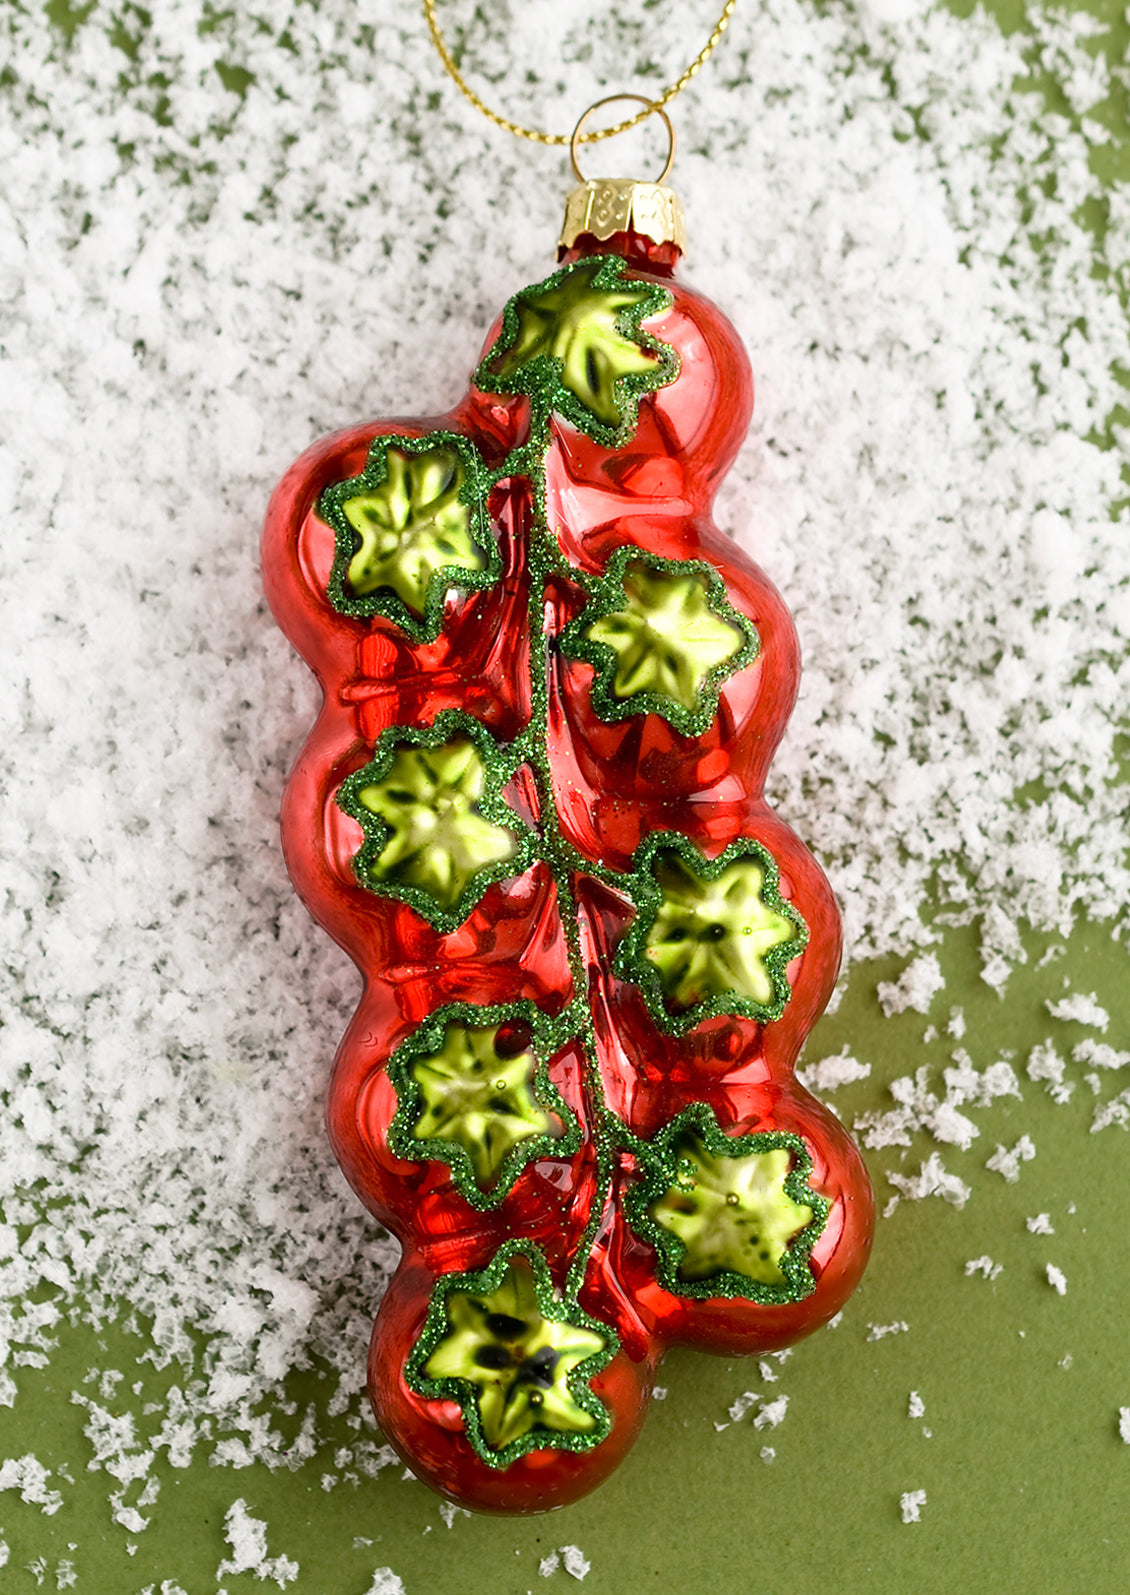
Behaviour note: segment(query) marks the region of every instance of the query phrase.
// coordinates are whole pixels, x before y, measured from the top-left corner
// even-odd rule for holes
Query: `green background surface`
[[[33,1452],[46,1467],[72,1473],[65,1507],[50,1518],[12,1492],[0,1495],[0,1527],[12,1550],[0,1587],[55,1589],[59,1562],[73,1563],[78,1589],[116,1595],[174,1579],[191,1595],[215,1595],[217,1565],[228,1555],[223,1516],[237,1496],[268,1525],[268,1553],[298,1560],[297,1595],[366,1595],[376,1567],[390,1565],[411,1595],[510,1595],[575,1587],[563,1568],[541,1579],[537,1564],[550,1550],[575,1543],[592,1563],[585,1594],[815,1590],[835,1595],[956,1595],[973,1590],[1117,1594],[1130,1588],[1130,1447],[1118,1437],[1118,1410],[1130,1400],[1124,1131],[1089,1132],[1094,1099],[1084,1083],[1062,1107],[1026,1080],[1023,1102],[1006,1098],[975,1114],[983,1133],[967,1153],[944,1147],[945,1165],[974,1188],[963,1210],[936,1199],[902,1203],[879,1226],[871,1268],[840,1323],[801,1345],[768,1386],[754,1365],[674,1352],[660,1377],[669,1394],[654,1404],[640,1440],[618,1473],[591,1498],[550,1516],[527,1520],[443,1519],[435,1496],[390,1465],[374,1480],[322,1489],[320,1475],[333,1466],[335,1421],[321,1414],[324,1451],[296,1471],[152,1465],[162,1487],[147,1529],[134,1537],[111,1521],[108,1497],[116,1482],[97,1466],[80,1473],[74,1459],[91,1454],[73,1394],[90,1368],[133,1369],[146,1341],[115,1328],[64,1327],[48,1368],[21,1370],[21,1400],[4,1417],[3,1455]],[[888,1082],[927,1063],[939,1078],[954,1043],[924,1039],[931,1019],[943,1026],[951,1004],[963,1005],[968,1028],[963,1043],[981,1069],[1005,1052],[1022,1063],[1032,1045],[1051,1037],[1065,1053],[1084,1032],[1049,1017],[1045,1004],[1066,989],[1094,992],[1113,1017],[1106,1041],[1125,1047],[1130,1024],[1127,953],[1101,924],[1079,927],[1060,958],[1039,968],[1048,939],[1030,938],[1028,960],[1000,997],[980,980],[976,932],[948,929],[937,947],[947,983],[931,1015],[882,1016],[875,988],[904,964],[856,965],[844,1001],[810,1039],[810,1059],[848,1049],[873,1064],[872,1077],[835,1094],[843,1117],[892,1107]],[[159,1402],[177,1374],[137,1363],[116,1399],[145,1432],[144,1403]],[[747,1389],[790,1396],[787,1418],[775,1431],[728,1419],[728,1407]],[[1095,155],[1105,178],[1130,177],[1125,98],[1102,113],[1116,140]],[[1010,1146],[1025,1132],[1038,1148],[1013,1184],[983,1167],[997,1142]],[[867,1156],[881,1205],[893,1192],[884,1175],[901,1157],[891,1149]],[[327,1387],[314,1374],[292,1378],[290,1393],[301,1411]],[[995,1281],[964,1273],[966,1261],[988,1254],[1004,1269]],[[921,1522],[902,1523],[899,1496],[925,1489]],[[224,1577],[230,1594],[275,1588],[249,1573]],[[902,1157],[908,1173],[937,1147],[922,1136]],[[1030,1234],[1025,1218],[1048,1212],[1055,1235]],[[1008,28],[1022,23],[1012,0],[991,8]],[[1045,1277],[1049,1262],[1062,1269],[1069,1286],[1061,1298]],[[905,1320],[906,1331],[869,1341],[869,1327]],[[922,1419],[907,1415],[911,1390],[926,1403]],[[1119,9],[1107,2],[1085,8],[1111,22]],[[1055,103],[1054,84],[1032,84]]]
[[[391,1467],[357,1487],[320,1488],[320,1472],[333,1466],[333,1420],[323,1452],[296,1472],[153,1464],[162,1488],[146,1532],[133,1537],[110,1522],[106,1472],[75,1473],[65,1509],[49,1519],[10,1496],[0,1499],[0,1518],[11,1547],[10,1588],[35,1587],[23,1568],[45,1556],[50,1589],[58,1560],[73,1561],[79,1587],[115,1595],[175,1576],[190,1595],[211,1595],[224,1556],[223,1515],[237,1496],[268,1525],[268,1553],[299,1561],[298,1595],[366,1595],[376,1566],[392,1566],[410,1595],[508,1594],[576,1587],[563,1568],[543,1580],[536,1565],[552,1549],[576,1543],[592,1563],[585,1592],[777,1592],[796,1588],[922,1595],[988,1590],[1118,1594],[1130,1579],[1130,1448],[1118,1436],[1118,1406],[1130,1404],[1124,1131],[1089,1132],[1094,1099],[1084,1085],[1061,1107],[1029,1084],[1023,1103],[1007,1098],[976,1114],[983,1134],[967,1153],[945,1148],[945,1165],[974,1188],[962,1210],[935,1199],[903,1203],[880,1225],[871,1267],[839,1324],[797,1347],[772,1386],[759,1380],[756,1365],[675,1351],[660,1374],[667,1398],[654,1404],[640,1440],[619,1471],[593,1497],[551,1515],[525,1520],[456,1517],[448,1527],[431,1492]],[[1065,975],[1099,995],[1125,1036],[1126,951],[1098,925],[1082,930],[1065,957],[1038,969],[1048,943],[1035,938],[1003,1001],[980,980],[975,934],[950,931],[941,949],[947,988],[936,1004],[964,1003],[967,1046],[979,1066],[1050,1036],[1064,1049],[1082,1033],[1045,1010]],[[130,1368],[146,1343],[117,1331],[67,1330],[48,1370],[26,1374],[4,1447],[10,1456],[29,1448],[51,1469],[88,1454],[82,1409],[70,1400],[90,1367]],[[929,1018],[913,1013],[884,1019],[874,990],[899,964],[857,967],[842,1005],[814,1034],[810,1056],[850,1049],[876,1061],[872,1078],[837,1093],[839,1107],[853,1113],[891,1106],[881,1083],[911,1068],[948,1063],[952,1042],[923,1040]],[[786,1420],[772,1432],[728,1419],[728,1406],[749,1388],[791,1397]],[[995,1143],[1011,1146],[1024,1132],[1039,1150],[1012,1184],[983,1166]],[[143,1390],[124,1399],[132,1412],[161,1397],[175,1374],[137,1367]],[[928,1492],[919,1523],[903,1524],[898,1499],[910,1489]],[[1004,1268],[997,1280],[965,1275],[965,1262],[988,1254]],[[881,1202],[892,1194],[882,1172],[898,1163],[891,1151],[869,1159]],[[303,1375],[290,1385],[300,1410],[318,1395],[318,1379]],[[224,1578],[230,1593],[277,1587],[248,1573]],[[1055,1236],[1029,1234],[1025,1218],[1048,1212]],[[1068,1278],[1061,1298],[1045,1278],[1050,1261]],[[869,1341],[869,1327],[899,1321],[907,1330]],[[934,1147],[924,1139],[905,1154],[909,1171]],[[922,1419],[907,1416],[911,1389],[926,1403]]]

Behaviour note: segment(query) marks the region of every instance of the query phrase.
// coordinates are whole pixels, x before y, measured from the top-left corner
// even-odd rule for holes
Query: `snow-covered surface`
[[[321,1133],[321,1105],[330,1058],[358,991],[355,974],[291,896],[275,836],[280,788],[314,710],[315,687],[266,614],[257,573],[257,527],[273,481],[312,438],[367,415],[429,414],[453,403],[503,299],[550,266],[565,178],[559,155],[506,140],[445,85],[416,9],[362,0],[264,0],[251,11],[172,0],[113,29],[100,8],[67,39],[41,6],[3,11],[11,46],[0,134],[0,503],[2,518],[4,1028],[0,1037],[0,1405],[17,1401],[21,1368],[47,1360],[61,1315],[136,1315],[160,1360],[185,1367],[152,1444],[175,1462],[281,1460],[282,1443],[261,1405],[289,1370],[317,1358],[340,1376],[337,1410],[357,1410],[371,1313],[396,1256],[348,1195]],[[909,3],[817,12],[784,0],[736,17],[730,39],[677,109],[682,145],[675,180],[690,214],[687,277],[726,307],[750,345],[759,382],[758,420],[717,513],[779,583],[798,620],[807,665],[800,699],[772,776],[771,797],[825,861],[845,909],[851,955],[902,954],[908,967],[882,996],[889,1014],[926,1013],[942,985],[930,944],[941,912],[979,924],[986,980],[1005,989],[1026,924],[1067,937],[1074,914],[1125,922],[1130,885],[1114,740],[1130,687],[1130,527],[1113,518],[1127,434],[1094,445],[1119,395],[1110,367],[1130,362],[1117,290],[1130,265],[1130,203],[1115,190],[1101,241],[1080,222],[1109,74],[1080,17],[1035,16],[1036,52],[1064,85],[1070,116],[1013,87],[1029,47],[988,22]],[[572,8],[528,0],[463,57],[512,115],[559,127],[647,59],[679,69],[673,29],[670,60],[615,7],[578,21]],[[972,1144],[976,1110],[1018,1087],[1006,1060],[980,1071],[958,1053],[943,1085],[901,1074],[893,1109],[860,1126],[869,1145]],[[144,1524],[121,1472],[143,1481],[149,1446],[112,1420],[112,1391],[80,1391],[91,1454],[115,1466],[122,1526]],[[239,1500],[229,1514],[230,1566],[289,1576]],[[970,1190],[933,1152],[896,1189],[962,1206]],[[0,1485],[53,1510],[55,1482],[30,1457],[3,1462]],[[1026,1060],[1026,1076],[1065,1102],[1074,1086],[1051,1040]],[[1107,1030],[1098,996],[1064,994],[1050,1016]],[[826,1090],[864,1078],[869,1065],[846,1055],[813,1067]],[[987,1163],[1010,1181],[1034,1152],[1024,1136]],[[1122,1068],[1130,1055],[1089,1039],[1072,1062]],[[374,1474],[393,1454],[362,1436],[348,1466]],[[1095,1108],[1095,1130],[1130,1122],[1127,1093]],[[560,61],[549,85],[528,83],[516,62]],[[308,1429],[286,1443],[286,1466],[299,1466],[316,1444]],[[904,1521],[917,1521],[919,1490],[902,1497]]]

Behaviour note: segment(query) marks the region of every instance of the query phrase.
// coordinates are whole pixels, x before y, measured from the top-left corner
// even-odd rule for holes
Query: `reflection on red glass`
[[[324,705],[290,779],[282,808],[287,866],[304,903],[362,970],[365,994],[337,1054],[326,1111],[333,1147],[360,1200],[402,1242],[403,1258],[376,1320],[369,1384],[380,1423],[417,1474],[454,1500],[488,1511],[540,1510],[576,1498],[610,1472],[636,1435],[664,1348],[679,1341],[726,1355],[780,1348],[831,1319],[858,1282],[871,1243],[872,1199],[859,1156],[841,1124],[796,1083],[793,1070],[802,1042],[830,996],[840,960],[840,920],[828,882],[806,849],[763,800],[765,774],[796,696],[799,657],[791,618],[766,576],[712,525],[710,502],[744,438],[753,404],[749,363],[733,329],[714,306],[673,279],[674,251],[623,233],[602,244],[582,238],[565,263],[619,253],[632,283],[660,283],[671,301],[645,328],[678,354],[678,378],[642,396],[631,437],[610,449],[555,412],[547,421],[542,509],[528,477],[516,471],[492,485],[485,505],[501,561],[499,579],[478,591],[448,590],[436,640],[417,642],[390,618],[339,613],[326,596],[336,542],[317,506],[322,490],[361,474],[373,439],[455,434],[472,442],[491,473],[530,436],[531,400],[473,388],[447,416],[361,425],[318,444],[294,464],[273,496],[264,535],[264,577],[273,612],[323,685]],[[545,781],[526,763],[511,774],[502,797],[523,823],[551,841],[529,867],[489,885],[460,924],[438,929],[409,901],[368,890],[353,870],[363,829],[336,801],[345,779],[368,765],[379,739],[394,728],[426,728],[448,710],[471,717],[505,748],[544,716]],[[533,1427],[534,1444],[500,1466],[507,1442],[468,1438],[468,1403],[480,1399],[472,1378],[461,1395],[427,1393],[408,1364],[449,1276],[485,1270],[511,1238],[537,1248],[561,1301],[615,1332],[615,1353],[584,1383],[608,1416],[607,1432],[591,1445],[582,1411],[573,1430]],[[622,887],[648,837],[679,832],[708,860],[752,838],[776,864],[779,896],[804,921],[809,939],[784,970],[787,999],[773,1019],[718,1011],[678,1033],[618,958],[641,906],[639,893]],[[469,1201],[449,1162],[394,1136],[399,1096],[388,1063],[432,1015],[454,1005],[529,1005],[555,1023],[582,1004],[591,1016],[591,1041],[568,1037],[542,1062],[563,1107],[545,1113],[544,1141],[498,1200]],[[774,1134],[798,1137],[810,1162],[805,1187],[827,1210],[807,1257],[807,1284],[780,1301],[696,1287],[685,1256],[674,1273],[660,1265],[662,1198],[648,1207],[653,1222],[632,1222],[633,1205],[671,1122],[703,1103],[727,1138]],[[595,664],[557,646],[616,552],[626,546],[668,562],[701,562],[720,576],[728,602],[756,631],[757,657],[719,683],[714,719],[694,735],[654,711],[608,718],[594,696]],[[530,565],[541,523],[565,557],[551,573]],[[560,1151],[569,1124],[579,1137],[572,1152]]]

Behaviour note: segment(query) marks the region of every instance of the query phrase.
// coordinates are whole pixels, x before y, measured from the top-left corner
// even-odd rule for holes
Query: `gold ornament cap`
[[[561,253],[571,248],[579,237],[587,235],[603,241],[619,233],[635,233],[659,245],[673,245],[680,253],[686,249],[686,230],[682,206],[676,195],[665,186],[675,158],[676,138],[673,126],[663,106],[635,93],[617,93],[600,100],[586,110],[576,124],[570,142],[571,166],[580,186],[568,195],[559,245]],[[627,100],[644,105],[643,116],[657,114],[667,132],[668,146],[665,164],[656,181],[621,178],[594,178],[586,180],[577,160],[585,122],[602,107]],[[603,137],[632,125],[631,121],[588,137]]]
[[[674,244],[681,253],[686,249],[685,219],[681,202],[673,191],[661,184],[621,178],[597,179],[587,181],[568,195],[559,243],[561,250],[569,249],[582,234],[604,240],[619,232],[635,232],[659,244]]]

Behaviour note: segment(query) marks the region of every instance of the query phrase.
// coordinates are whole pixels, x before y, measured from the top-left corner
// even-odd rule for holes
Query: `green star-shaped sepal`
[[[336,797],[340,807],[360,824],[366,840],[352,861],[359,883],[376,893],[406,901],[443,934],[465,921],[491,883],[522,874],[536,853],[536,837],[502,799],[502,791],[514,772],[514,756],[498,745],[481,723],[458,711],[445,711],[427,728],[394,727],[382,735],[368,764],[345,779]]]
[[[780,1017],[790,994],[785,967],[807,944],[808,929],[797,910],[780,896],[777,865],[766,848],[750,837],[731,843],[716,859],[708,860],[679,832],[658,832],[645,839],[635,854],[631,891],[640,911],[616,953],[616,973],[640,986],[657,1027],[678,1036],[718,1014],[739,1014],[765,1023]]]
[[[454,1181],[467,1201],[480,1210],[496,1206],[506,1197],[522,1169],[539,1156],[569,1157],[581,1143],[580,1125],[548,1077],[546,1060],[568,1040],[561,1027],[529,1002],[488,1007],[459,1002],[440,1009],[397,1049],[388,1066],[399,1105],[389,1130],[389,1144],[396,1156],[409,1161],[434,1160],[449,1163]]]
[[[757,657],[760,642],[752,623],[731,605],[718,573],[706,562],[666,560],[627,546],[616,551],[588,606],[560,635],[564,654],[587,660],[597,672],[590,691],[595,710],[607,723],[650,712],[662,716],[684,735],[702,735],[714,720],[722,683]]]
[[[426,1398],[456,1400],[462,1408],[468,1440],[484,1463],[502,1470],[533,1449],[589,1450],[607,1437],[612,1417],[588,1383],[614,1356],[619,1344],[614,1332],[556,1293],[542,1254],[530,1242],[507,1242],[483,1272],[449,1275],[437,1281],[424,1328],[406,1363],[407,1384]]]
[[[814,1165],[803,1139],[787,1132],[768,1131],[739,1137],[724,1134],[707,1104],[697,1103],[669,1123],[650,1143],[637,1143],[634,1149],[643,1178],[626,1193],[624,1205],[629,1224],[656,1248],[660,1281],[669,1292],[695,1298],[740,1296],[768,1306],[803,1299],[815,1288],[809,1255],[826,1222],[831,1204],[807,1183]]]
[[[327,586],[330,601],[340,612],[357,617],[385,616],[418,642],[433,642],[440,632],[445,597],[450,588],[479,589],[492,585],[501,573],[501,560],[485,511],[491,476],[471,442],[456,434],[441,431],[414,438],[395,436],[374,439],[363,472],[326,488],[318,500],[318,513],[335,531],[335,556]]]
[[[641,322],[668,309],[672,298],[664,288],[627,277],[623,260],[614,256],[594,256],[560,269],[543,282],[520,291],[507,304],[500,333],[475,374],[475,382],[486,392],[528,395],[538,421],[554,410],[606,448],[620,447],[635,431],[640,397],[677,379],[679,359],[671,347],[641,330]]]

